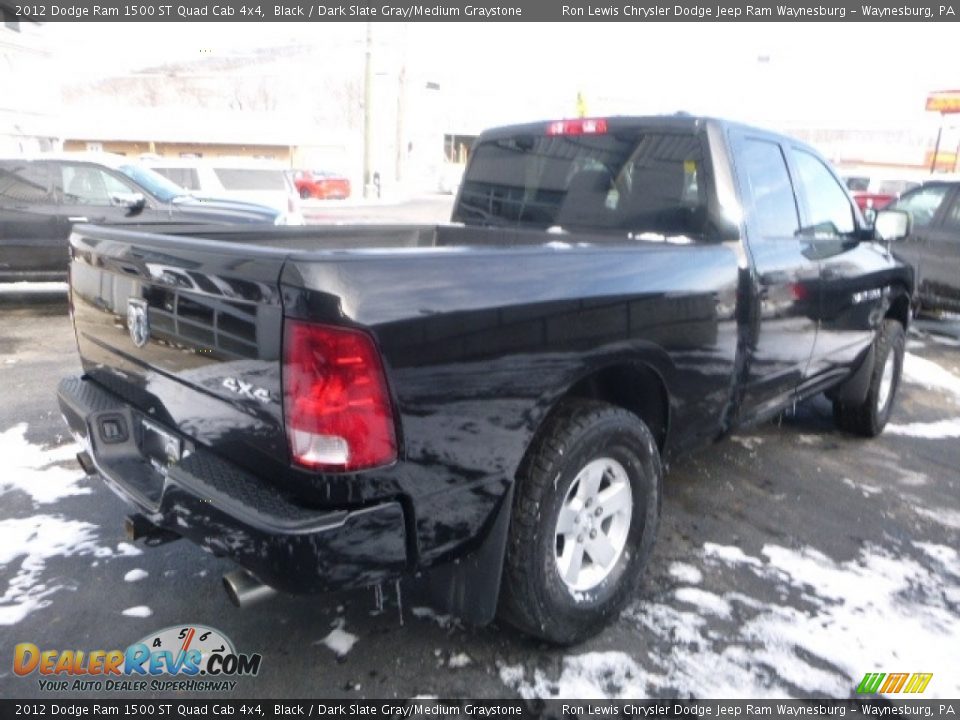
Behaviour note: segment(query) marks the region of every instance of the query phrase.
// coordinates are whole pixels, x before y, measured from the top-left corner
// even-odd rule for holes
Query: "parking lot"
[[[280,597],[241,613],[228,603],[219,579],[231,566],[182,541],[148,549],[124,541],[125,506],[98,481],[83,476],[56,406],[55,389],[60,376],[80,372],[65,296],[56,286],[5,292],[0,299],[0,490],[0,624],[10,643],[31,642],[42,648],[120,649],[158,629],[197,622],[221,629],[241,651],[264,655],[259,676],[240,680],[235,697],[414,697],[600,697],[848,697],[866,672],[934,672],[926,696],[959,696],[960,631],[960,319],[920,319],[909,337],[904,382],[891,424],[879,439],[865,442],[834,431],[828,403],[817,400],[780,419],[734,436],[672,467],[666,478],[661,534],[640,592],[616,623],[584,645],[560,650],[532,642],[505,627],[469,628],[446,616],[403,602],[392,588],[384,588],[385,602],[379,609],[373,591],[305,598]],[[442,215],[449,199],[430,199],[407,205],[331,210],[324,220],[411,220]],[[0,694],[7,697],[41,696],[36,677],[18,678],[6,657],[0,665]]]

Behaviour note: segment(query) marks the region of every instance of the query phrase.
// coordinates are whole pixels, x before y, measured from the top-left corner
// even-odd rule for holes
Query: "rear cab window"
[[[476,145],[462,185],[453,220],[472,225],[508,226],[538,229],[613,231],[640,236],[644,234],[701,236],[705,231],[709,177],[703,138],[692,130],[636,126],[597,131],[569,133],[549,129],[563,123],[549,125],[546,134],[520,131],[507,137],[493,137]]]

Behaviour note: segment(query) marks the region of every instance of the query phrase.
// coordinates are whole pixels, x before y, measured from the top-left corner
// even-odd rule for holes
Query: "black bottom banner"
[[[327,718],[348,717],[425,719],[430,718],[632,718],[770,717],[775,718],[813,717],[840,717],[958,718],[959,700],[852,699],[848,700],[679,700],[675,701],[617,700],[449,700],[429,699],[395,700],[299,700],[295,701],[235,700],[189,700],[163,699],[97,700],[85,698],[78,700],[0,700],[0,720],[33,717],[165,717],[182,718],[198,716],[244,720],[252,718]]]

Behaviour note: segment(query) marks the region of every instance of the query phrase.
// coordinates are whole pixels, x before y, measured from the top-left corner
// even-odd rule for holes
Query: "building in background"
[[[48,39],[43,24],[18,20],[8,4],[0,3],[0,100],[0,153],[34,152],[58,149],[60,133],[58,127],[61,88]]]

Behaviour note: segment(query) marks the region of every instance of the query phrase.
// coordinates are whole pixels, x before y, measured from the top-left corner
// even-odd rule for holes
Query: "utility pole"
[[[364,104],[363,127],[363,198],[370,198],[372,191],[372,116],[373,74],[372,51],[373,47],[372,34],[372,23],[368,22],[366,26],[365,60],[364,69]]]
[[[396,118],[396,138],[395,179],[398,185],[402,185],[405,176],[407,155],[406,122],[407,56],[408,24],[403,22],[401,44],[401,58],[398,79]]]

